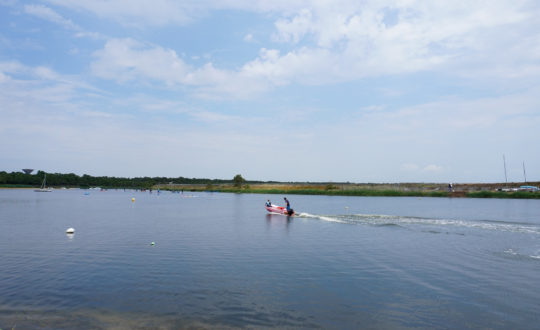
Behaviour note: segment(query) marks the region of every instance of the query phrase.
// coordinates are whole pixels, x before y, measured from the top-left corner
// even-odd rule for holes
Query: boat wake
[[[502,253],[503,257],[512,259],[521,260],[525,260],[529,259],[537,261],[540,261],[540,255],[532,254],[524,253],[516,251],[513,249],[509,248]],[[537,253],[538,254],[539,250]]]
[[[456,228],[486,230],[510,232],[522,233],[540,235],[540,225],[524,223],[507,222],[503,221],[483,220],[441,219],[403,216],[389,215],[359,214],[335,215],[318,215],[306,213],[300,213],[296,215],[301,218],[311,219],[315,219],[323,221],[347,224],[356,225],[380,226],[409,228],[414,227],[422,227],[422,229],[426,229],[430,232],[436,233],[441,232],[432,228]]]

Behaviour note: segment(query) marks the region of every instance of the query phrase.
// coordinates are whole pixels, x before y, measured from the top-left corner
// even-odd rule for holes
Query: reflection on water
[[[537,284],[540,261],[540,201],[525,201],[413,198],[376,198],[321,196],[293,196],[289,198],[299,213],[292,217],[266,213],[263,203],[273,196],[203,193],[197,195],[124,191],[96,191],[89,195],[79,190],[54,191],[50,194],[37,194],[30,191],[0,190],[0,247],[2,266],[0,281],[0,328],[213,328],[264,327],[297,328],[464,328],[532,328],[537,326],[540,292]],[[77,228],[77,234],[65,234],[68,227]]]
[[[274,228],[284,228],[288,230],[293,218],[294,217],[276,214],[266,214],[266,218],[267,224],[269,228],[273,227]]]

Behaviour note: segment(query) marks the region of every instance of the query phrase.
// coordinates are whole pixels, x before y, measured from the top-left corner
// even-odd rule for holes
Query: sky
[[[28,167],[48,172],[127,177],[156,176],[231,179],[238,173],[248,180],[358,182],[505,182],[504,154],[508,181],[524,181],[524,167],[527,181],[540,181],[540,4],[537,0],[365,0],[273,0],[178,0],[50,0],[34,1],[0,0],[0,170],[11,172]]]

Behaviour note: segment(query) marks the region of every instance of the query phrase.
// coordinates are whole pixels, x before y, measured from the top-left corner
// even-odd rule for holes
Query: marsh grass
[[[488,191],[480,191],[476,192],[468,192],[465,197],[474,198],[501,198],[506,199],[510,198],[517,199],[540,199],[540,192],[530,192],[524,191],[510,192]]]
[[[452,192],[448,191],[447,184],[435,183],[414,183],[382,184],[366,183],[362,184],[348,183],[251,183],[236,187],[231,184],[211,184],[159,185],[153,187],[166,190],[207,191],[235,193],[276,194],[322,195],[337,196],[371,196],[404,197],[449,197],[458,198],[462,197],[477,198],[509,198],[532,199],[540,199],[540,192],[528,192],[524,191],[508,192],[495,191],[502,184],[455,184]],[[512,186],[520,187],[517,182]]]
[[[343,189],[343,190],[336,188],[329,189],[325,186],[321,187],[310,187],[289,185],[282,187],[268,187],[270,188],[252,187],[248,186],[241,188],[226,186],[213,187],[212,191],[218,192],[237,193],[268,194],[311,195],[347,196],[379,196],[398,197],[402,196],[419,197],[448,197],[449,193],[442,191],[402,191],[387,189],[383,190],[369,189]],[[189,191],[208,191],[205,186],[190,186],[183,189]],[[170,189],[166,187],[162,187],[163,190],[179,190],[177,189]]]

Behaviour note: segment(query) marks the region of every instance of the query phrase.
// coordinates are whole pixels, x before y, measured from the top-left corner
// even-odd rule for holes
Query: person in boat
[[[267,200],[266,205],[267,207],[271,207],[271,203],[270,200]]]
[[[290,204],[290,203],[286,197],[284,197],[285,205],[286,203],[286,208],[287,212],[289,215],[293,213],[293,209],[291,209]]]

